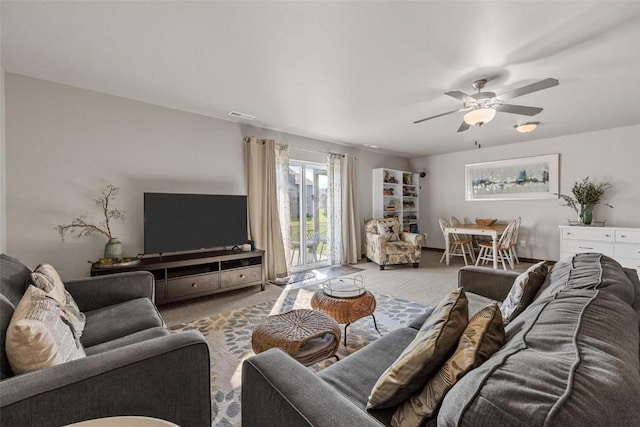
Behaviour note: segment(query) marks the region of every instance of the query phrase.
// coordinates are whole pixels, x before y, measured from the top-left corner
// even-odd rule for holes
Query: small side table
[[[347,327],[353,322],[357,320],[370,315],[373,320],[375,329],[380,333],[374,314],[377,302],[373,294],[367,290],[362,295],[354,297],[342,297],[330,296],[324,293],[323,289],[318,289],[311,298],[311,307],[316,310],[320,311],[329,315],[339,324],[345,324],[344,339],[344,345],[347,346]]]

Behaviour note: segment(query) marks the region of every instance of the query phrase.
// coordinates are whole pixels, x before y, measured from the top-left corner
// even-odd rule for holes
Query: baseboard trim
[[[422,249],[424,252],[424,250],[442,253],[444,253],[445,250],[442,248],[424,247],[423,245]],[[536,259],[519,257],[518,256],[519,260],[529,263],[537,263],[543,260],[539,259]],[[547,263],[551,264],[555,264],[556,262],[557,261],[545,260]]]

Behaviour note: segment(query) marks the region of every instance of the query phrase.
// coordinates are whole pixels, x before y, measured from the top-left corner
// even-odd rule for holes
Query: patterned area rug
[[[310,308],[310,300],[317,286],[311,286],[283,292],[278,300],[269,301],[219,314],[184,324],[173,326],[172,331],[196,329],[204,334],[210,346],[211,360],[212,410],[213,426],[240,426],[240,402],[241,368],[243,360],[254,355],[251,346],[251,334],[256,325],[270,315],[300,308]],[[385,334],[407,324],[422,313],[427,307],[423,304],[376,294],[377,305],[375,315],[380,333]],[[379,337],[381,335],[376,331],[371,317],[365,317],[349,325],[347,337],[347,348],[341,343],[337,354],[341,359],[358,350]],[[331,358],[308,367],[317,372],[336,362],[336,358]]]

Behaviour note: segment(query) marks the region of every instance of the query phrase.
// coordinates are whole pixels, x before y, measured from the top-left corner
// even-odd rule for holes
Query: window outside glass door
[[[328,182],[326,165],[296,161],[290,160],[289,167],[290,235],[291,243],[289,265],[293,271],[303,270],[328,264],[327,225],[327,188]]]

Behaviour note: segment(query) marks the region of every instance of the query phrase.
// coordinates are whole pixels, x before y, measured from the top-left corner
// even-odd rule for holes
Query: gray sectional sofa
[[[172,334],[166,327],[153,302],[154,290],[154,277],[148,272],[125,273],[65,282],[65,286],[86,317],[86,326],[80,339],[87,357],[24,374],[14,376],[5,351],[5,335],[14,310],[25,291],[25,282],[32,271],[16,259],[3,254],[0,257],[0,343],[2,347],[0,354],[0,423],[3,427],[18,426],[60,426],[85,420],[114,416],[135,415],[164,419],[182,426],[211,426],[210,375],[210,363],[208,346],[203,336],[197,330]]]
[[[636,271],[622,268],[617,262],[600,254],[580,254],[554,264],[532,303],[505,327],[506,339],[502,348],[485,362],[465,375],[446,395],[437,415],[437,426],[640,426],[640,282]],[[366,404],[370,391],[378,378],[412,340],[430,311],[408,326],[392,332],[317,374],[304,367],[278,349],[273,349],[248,359],[243,366],[242,402],[242,419],[245,426],[285,426],[388,425],[395,408],[366,411]],[[470,313],[490,300],[503,300],[509,291],[517,273],[477,267],[466,267],[460,270],[458,285],[464,288],[470,300]]]

